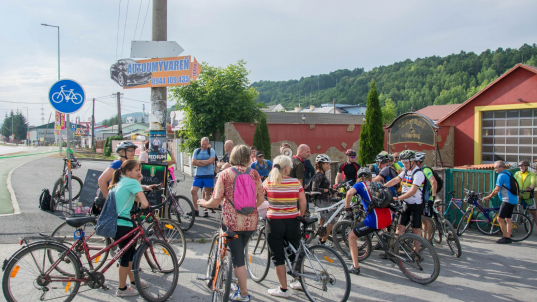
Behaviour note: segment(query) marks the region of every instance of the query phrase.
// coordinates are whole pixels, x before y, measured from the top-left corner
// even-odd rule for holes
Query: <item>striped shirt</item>
[[[297,207],[297,202],[299,195],[299,193],[304,191],[299,181],[295,178],[285,177],[282,181],[280,185],[275,185],[267,180],[262,184],[269,203],[269,208],[267,214],[267,218],[272,219],[281,219],[296,218],[299,214]]]
[[[422,195],[425,177],[422,171],[416,166],[411,172],[405,169],[397,176],[401,179],[402,193],[403,194],[407,193],[413,186],[419,187],[414,195],[410,197],[405,200],[408,204],[422,204]]]

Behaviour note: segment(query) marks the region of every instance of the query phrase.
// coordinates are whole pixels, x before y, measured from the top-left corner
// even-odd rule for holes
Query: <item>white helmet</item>
[[[318,163],[328,163],[326,162],[330,163],[331,161],[330,157],[328,155],[324,154],[320,154],[316,157],[315,162]]]

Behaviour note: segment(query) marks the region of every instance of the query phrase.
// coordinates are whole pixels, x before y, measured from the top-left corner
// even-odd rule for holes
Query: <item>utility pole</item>
[[[92,117],[91,134],[91,145],[94,150],[95,148],[95,139],[94,134],[95,120],[94,116],[95,110],[95,98],[93,98],[92,113]]]
[[[118,116],[118,135],[122,136],[123,135],[122,128],[121,108],[120,105],[120,92],[117,92],[117,98]]]
[[[48,132],[48,126],[49,126],[52,114],[52,112],[49,116],[49,119],[47,124],[46,129],[43,140],[43,144],[41,145],[45,146],[47,134]]]
[[[140,122],[145,123],[145,104],[143,104],[142,117],[142,121]]]

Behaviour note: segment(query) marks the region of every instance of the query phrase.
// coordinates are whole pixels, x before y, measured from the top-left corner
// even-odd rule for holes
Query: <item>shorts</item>
[[[398,225],[401,225],[406,226],[410,220],[411,215],[412,216],[411,225],[412,223],[412,228],[420,228],[421,230],[421,218],[423,211],[423,205],[421,204],[409,204],[405,202],[403,204],[403,210],[399,218]]]
[[[357,224],[353,230],[354,234],[358,237],[361,237],[369,234],[373,232],[378,229],[372,228],[371,228],[365,225],[364,222],[359,222],[361,223]]]
[[[236,268],[241,267],[245,265],[245,253],[244,255],[246,244],[247,246],[248,241],[253,233],[253,231],[238,231],[234,232],[238,235],[238,238],[233,240],[229,241],[228,246],[231,252],[233,267]],[[226,231],[227,227],[223,224],[222,230]]]
[[[136,243],[134,243],[121,257],[119,263],[120,267],[127,267],[129,266],[129,262],[133,261],[134,256],[136,251]],[[122,237],[127,234],[134,229],[134,227],[124,226],[119,226],[118,224],[116,234],[114,240],[118,240]],[[122,249],[130,242],[131,238],[130,237],[125,239],[118,244],[119,248]]]
[[[324,198],[322,199],[315,199],[314,202],[315,206],[321,208],[325,208],[331,206],[332,204],[325,199]],[[335,210],[332,210],[328,211],[320,212],[320,218],[325,221],[328,221],[333,214]],[[335,218],[330,224],[332,225],[335,224],[336,220]]]
[[[275,266],[284,265],[285,263],[285,241],[293,245],[297,250],[300,244],[301,229],[300,222],[295,218],[288,218],[286,219],[267,219],[266,231],[267,233],[267,240],[272,256],[272,260]]]
[[[537,210],[537,207],[534,199],[532,197],[531,199],[527,199],[523,200],[523,203],[524,209],[527,208],[529,208],[531,210]]]
[[[516,205],[508,203],[509,202],[502,202],[499,212],[499,213],[498,217],[502,219],[511,219],[514,209],[516,206]]]
[[[192,186],[202,188],[213,188],[214,186],[214,178],[196,178],[195,176]]]
[[[434,201],[430,200],[426,202],[423,208],[423,215],[428,217],[432,217],[433,215],[433,202]]]

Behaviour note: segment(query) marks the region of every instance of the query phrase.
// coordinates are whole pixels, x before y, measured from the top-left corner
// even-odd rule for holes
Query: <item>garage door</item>
[[[521,160],[527,160],[532,162],[537,159],[537,147],[532,147],[537,144],[537,110],[509,110],[507,111],[487,111],[483,112],[482,121],[482,163],[492,163],[498,160],[502,160],[508,162],[517,162]]]

